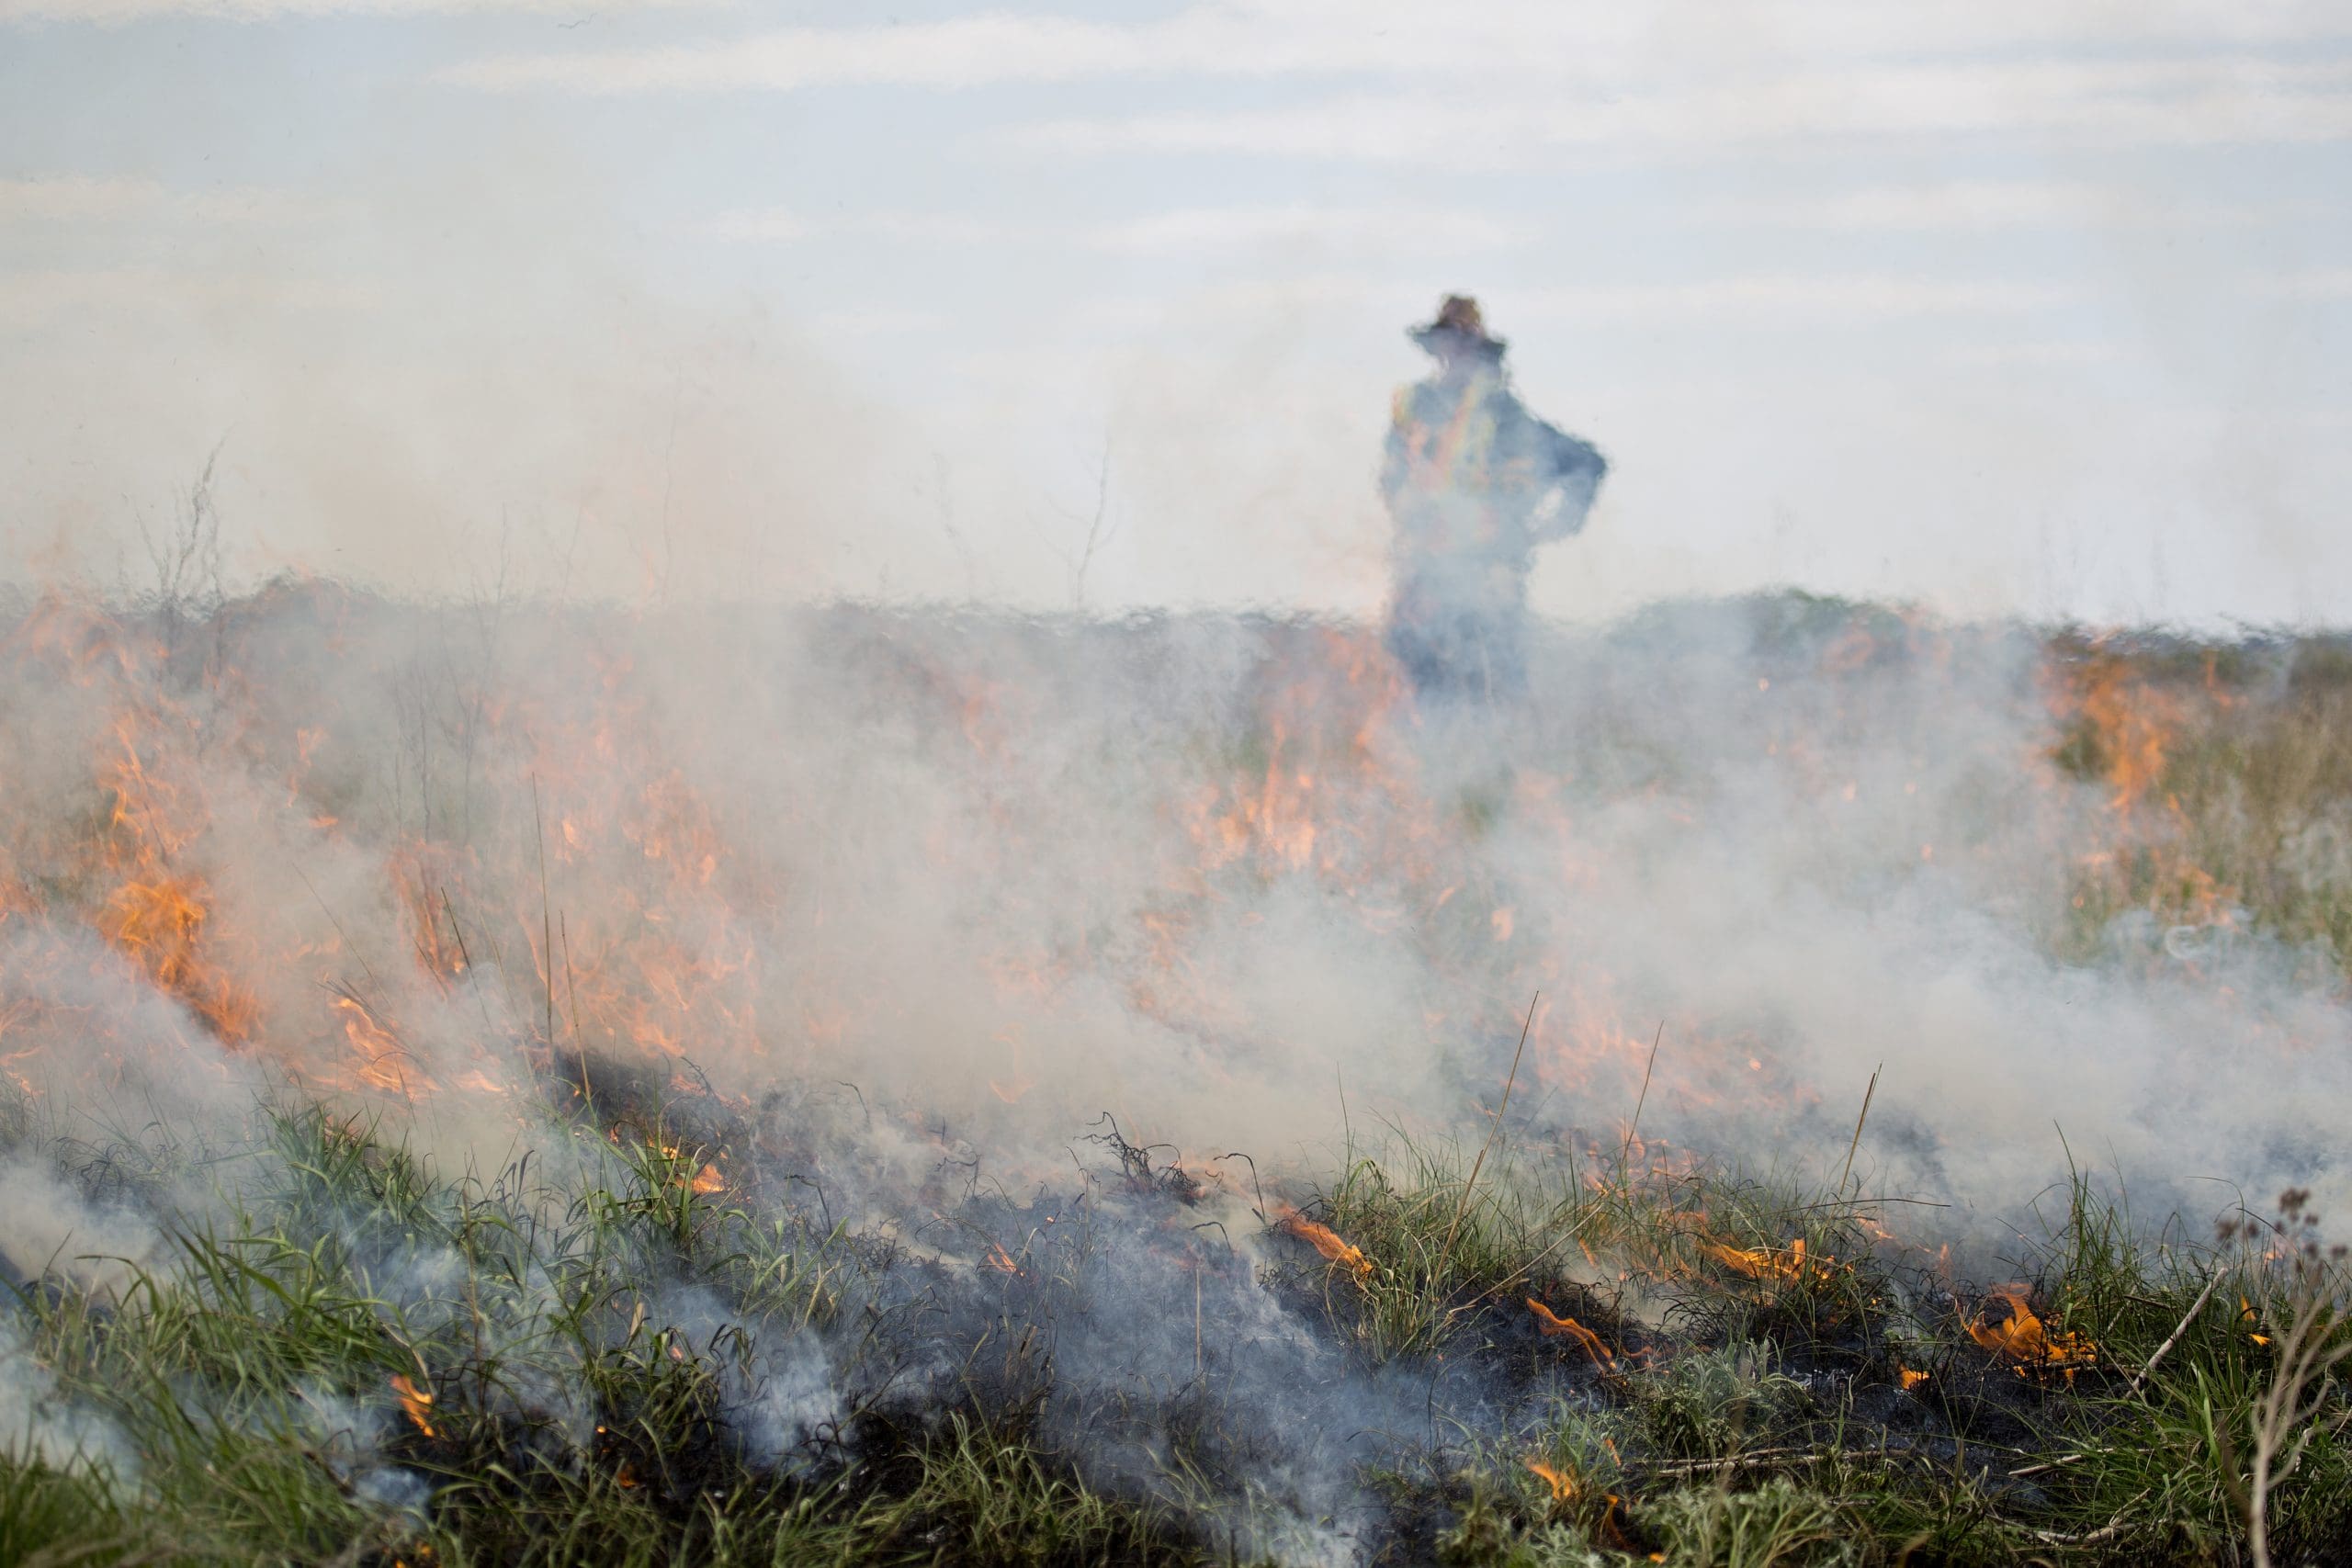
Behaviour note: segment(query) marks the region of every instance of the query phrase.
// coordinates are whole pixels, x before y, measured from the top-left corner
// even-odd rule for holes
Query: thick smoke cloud
[[[2054,957],[2072,863],[2130,837],[2104,791],[2052,766],[2055,691],[2033,636],[1756,604],[1672,610],[1540,648],[1531,711],[1512,718],[1415,712],[1363,628],[1207,615],[1106,622],[861,610],[650,615],[512,603],[420,608],[325,587],[284,587],[171,634],[49,603],[22,615],[6,727],[16,758],[8,959],[26,1080],[220,1105],[279,1072],[311,1089],[388,1097],[457,1148],[515,1145],[534,1053],[554,1048],[661,1062],[681,1085],[749,1098],[801,1078],[845,1080],[984,1145],[1054,1165],[1070,1131],[1108,1109],[1140,1137],[1307,1167],[1329,1157],[1350,1113],[1444,1130],[1495,1093],[1529,1002],[1539,1122],[1603,1133],[1628,1111],[1652,1036],[1664,1028],[1649,1129],[1724,1156],[1835,1159],[1871,1069],[1886,1063],[1868,1152],[1892,1181],[2009,1219],[2074,1150],[2174,1201],[2184,1181],[2314,1179],[2343,1030],[2322,961],[2274,948],[2221,912],[2208,929],[2111,931],[2106,957]],[[2288,1070],[2306,1090],[2295,1110],[2271,1086]]]

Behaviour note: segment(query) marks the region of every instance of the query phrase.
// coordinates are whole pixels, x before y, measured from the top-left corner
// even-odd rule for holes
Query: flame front
[[[2120,816],[2130,814],[2154,793],[2164,775],[2168,752],[2182,719],[2177,703],[2132,678],[2124,658],[2104,647],[2095,649],[2078,670],[2070,696],[2084,751],[2083,761],[2101,774],[2110,788],[2109,808]]]
[[[564,682],[450,676],[465,725],[463,781],[419,779],[391,804],[367,795],[372,733],[293,674],[250,679],[230,663],[193,683],[150,626],[56,601],[22,621],[9,648],[28,687],[50,676],[83,688],[92,716],[78,768],[93,800],[62,834],[65,813],[27,813],[0,833],[0,906],[53,929],[82,922],[188,1015],[189,1042],[253,1053],[312,1089],[423,1102],[452,1089],[506,1097],[561,1054],[669,1064],[676,1093],[709,1093],[700,1063],[755,1064],[763,1080],[889,1020],[899,1004],[885,987],[858,989],[848,934],[829,948],[834,910],[800,905],[771,823],[676,758],[660,707],[622,642],[591,645]],[[1372,944],[1404,944],[1443,982],[1415,1022],[1435,1045],[1501,1027],[1506,997],[1544,989],[1530,1071],[1550,1089],[1597,1089],[1596,1067],[1634,1075],[1648,1042],[1623,1021],[1636,1005],[1597,966],[1567,974],[1540,905],[1501,885],[1423,773],[1409,699],[1376,634],[1318,628],[1273,652],[1230,749],[1141,818],[1167,834],[1134,901],[1076,942],[1042,941],[1019,926],[979,962],[1010,1015],[991,1027],[1000,1048],[977,1088],[1027,1111],[1056,1068],[1035,1041],[1054,1010],[1104,981],[1136,1015],[1206,1046],[1197,1066],[1212,1080],[1233,1067],[1223,1046],[1260,1027],[1219,956],[1268,896],[1303,891]],[[1021,687],[943,666],[931,673],[981,770],[1018,765],[1028,743]],[[1556,777],[1530,767],[1514,785],[1521,807],[1562,843],[1554,879],[1583,877]],[[1051,826],[993,798],[982,803],[1004,842],[941,841],[933,858],[1019,861],[1023,843]],[[355,602],[324,589],[288,593],[288,621],[356,615]],[[789,953],[789,984],[762,972]],[[688,1183],[707,1193],[722,1184],[707,1168]],[[289,863],[316,884],[288,891]],[[1332,1258],[1362,1276],[1361,1253]]]

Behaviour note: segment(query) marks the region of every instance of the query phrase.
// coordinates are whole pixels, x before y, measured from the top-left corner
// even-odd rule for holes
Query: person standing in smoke
[[[1580,532],[1607,466],[1594,447],[1532,415],[1510,389],[1503,365],[1505,342],[1487,333],[1476,300],[1457,294],[1444,299],[1435,320],[1408,334],[1437,361],[1435,374],[1397,392],[1381,476],[1381,491],[1395,524],[1394,591],[1386,644],[1423,699],[1514,700],[1523,693],[1526,585],[1534,547]]]

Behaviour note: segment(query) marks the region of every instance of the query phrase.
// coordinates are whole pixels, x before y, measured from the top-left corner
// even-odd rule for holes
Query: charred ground
[[[1182,1562],[1345,1557],[1381,1562],[2229,1561],[2246,1552],[2257,1441],[2292,1451],[2262,1483],[2271,1561],[2335,1561],[2352,1525],[2352,1466],[2340,1445],[2338,1266],[2296,1212],[2249,1218],[2237,1237],[2152,1246],[2081,1182],[2001,1292],[1971,1286],[1873,1237],[1883,1206],[1687,1168],[1670,1176],[1563,1147],[1513,1149],[1467,1187],[1464,1150],[1395,1148],[1354,1160],[1328,1190],[1246,1195],[1270,1224],[1238,1237],[1204,1200],[1228,1175],[1162,1167],[1105,1126],[1057,1189],[1004,1193],[971,1150],[940,1149],[914,1224],[851,1223],[861,1154],[809,1128],[865,1126],[854,1097],[715,1115],[590,1071],[597,1112],[575,1106],[533,1157],[494,1173],[443,1173],[385,1133],[314,1109],[278,1111],[266,1149],[49,1146],[61,1169],[112,1203],[164,1205],[192,1156],[237,1174],[237,1205],[98,1291],[21,1279],[7,1358],[19,1411],[0,1517],[12,1560],[34,1562]]]

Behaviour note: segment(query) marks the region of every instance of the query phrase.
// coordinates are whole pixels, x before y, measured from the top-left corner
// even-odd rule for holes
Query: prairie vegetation
[[[400,799],[440,853],[405,913],[420,971],[465,1029],[479,1006],[486,1066],[437,1065],[439,1105],[498,1095],[512,1146],[433,1135],[403,1113],[427,1082],[370,972],[325,998],[359,1065],[339,1080],[262,1074],[247,1105],[64,1101],[17,1076],[27,1014],[0,1010],[0,1190],[12,1215],[0,1333],[0,1561],[37,1563],[1081,1563],[1351,1561],[1463,1564],[2320,1563],[2352,1553],[2346,1260],[2303,1190],[2135,1213],[2128,1186],[2071,1157],[2000,1246],[1948,1249],[1934,1195],[1873,1186],[1866,1086],[1777,1161],[1667,1145],[1636,1040],[1624,1095],[1574,1126],[1539,1117],[1507,1036],[1454,1135],[1360,1119],[1321,1164],[1260,1172],[1244,1156],[1140,1145],[1114,1116],[1069,1128],[1050,1167],[1010,1157],[805,1060],[745,1093],[698,1081],[693,1030],[749,1029],[740,972],[690,964],[673,914],[728,882],[716,824],[650,747],[666,815],[650,825],[614,807],[643,919],[614,936],[562,907],[569,816],[539,823],[538,773],[504,780],[510,840],[464,842],[494,759],[495,704],[470,694],[462,751],[412,725]],[[2023,919],[2053,964],[2196,971],[2237,943],[2287,955],[2302,996],[2335,1006],[2352,951],[2352,651],[2332,637],[2204,643],[2059,635],[2039,655],[2049,723],[2034,766],[2088,793],[2095,839],[2054,866]],[[145,747],[124,743],[88,810],[57,830],[96,849],[44,863],[17,851],[0,922],[90,925],[98,947],[224,1060],[266,1060],[272,1007],[218,916],[222,886],[180,863],[213,828]],[[1338,833],[1291,737],[1267,727],[1226,740],[1250,791],[1200,824],[1208,885],[1327,870]],[[170,698],[123,704],[208,766],[244,742],[207,729],[238,690],[222,604],[165,618]],[[1753,671],[1896,645],[1909,633],[1885,613],[1792,599],[1763,605]],[[1686,760],[1649,733],[1610,736],[1595,722],[1566,798],[1655,795]],[[326,740],[315,775],[252,770],[325,836],[384,793]],[[1445,891],[1432,948],[1487,954],[1513,933],[1502,894]],[[924,666],[913,680],[959,748],[1001,754],[1002,718]],[[1417,855],[1438,831],[1369,770],[1340,798],[1396,814]],[[628,1050],[621,1027],[658,991],[668,1056]],[[1455,813],[1475,838],[1515,807],[1477,780]],[[1204,922],[1173,897],[1149,911],[1162,944]],[[1339,674],[1301,701],[1353,733]],[[2257,1091],[2290,1105],[2298,1077],[2273,1062]],[[521,889],[520,917],[462,881]],[[1048,964],[1005,980],[1034,991],[1060,982]],[[987,1080],[1008,1106],[1030,1083]]]

